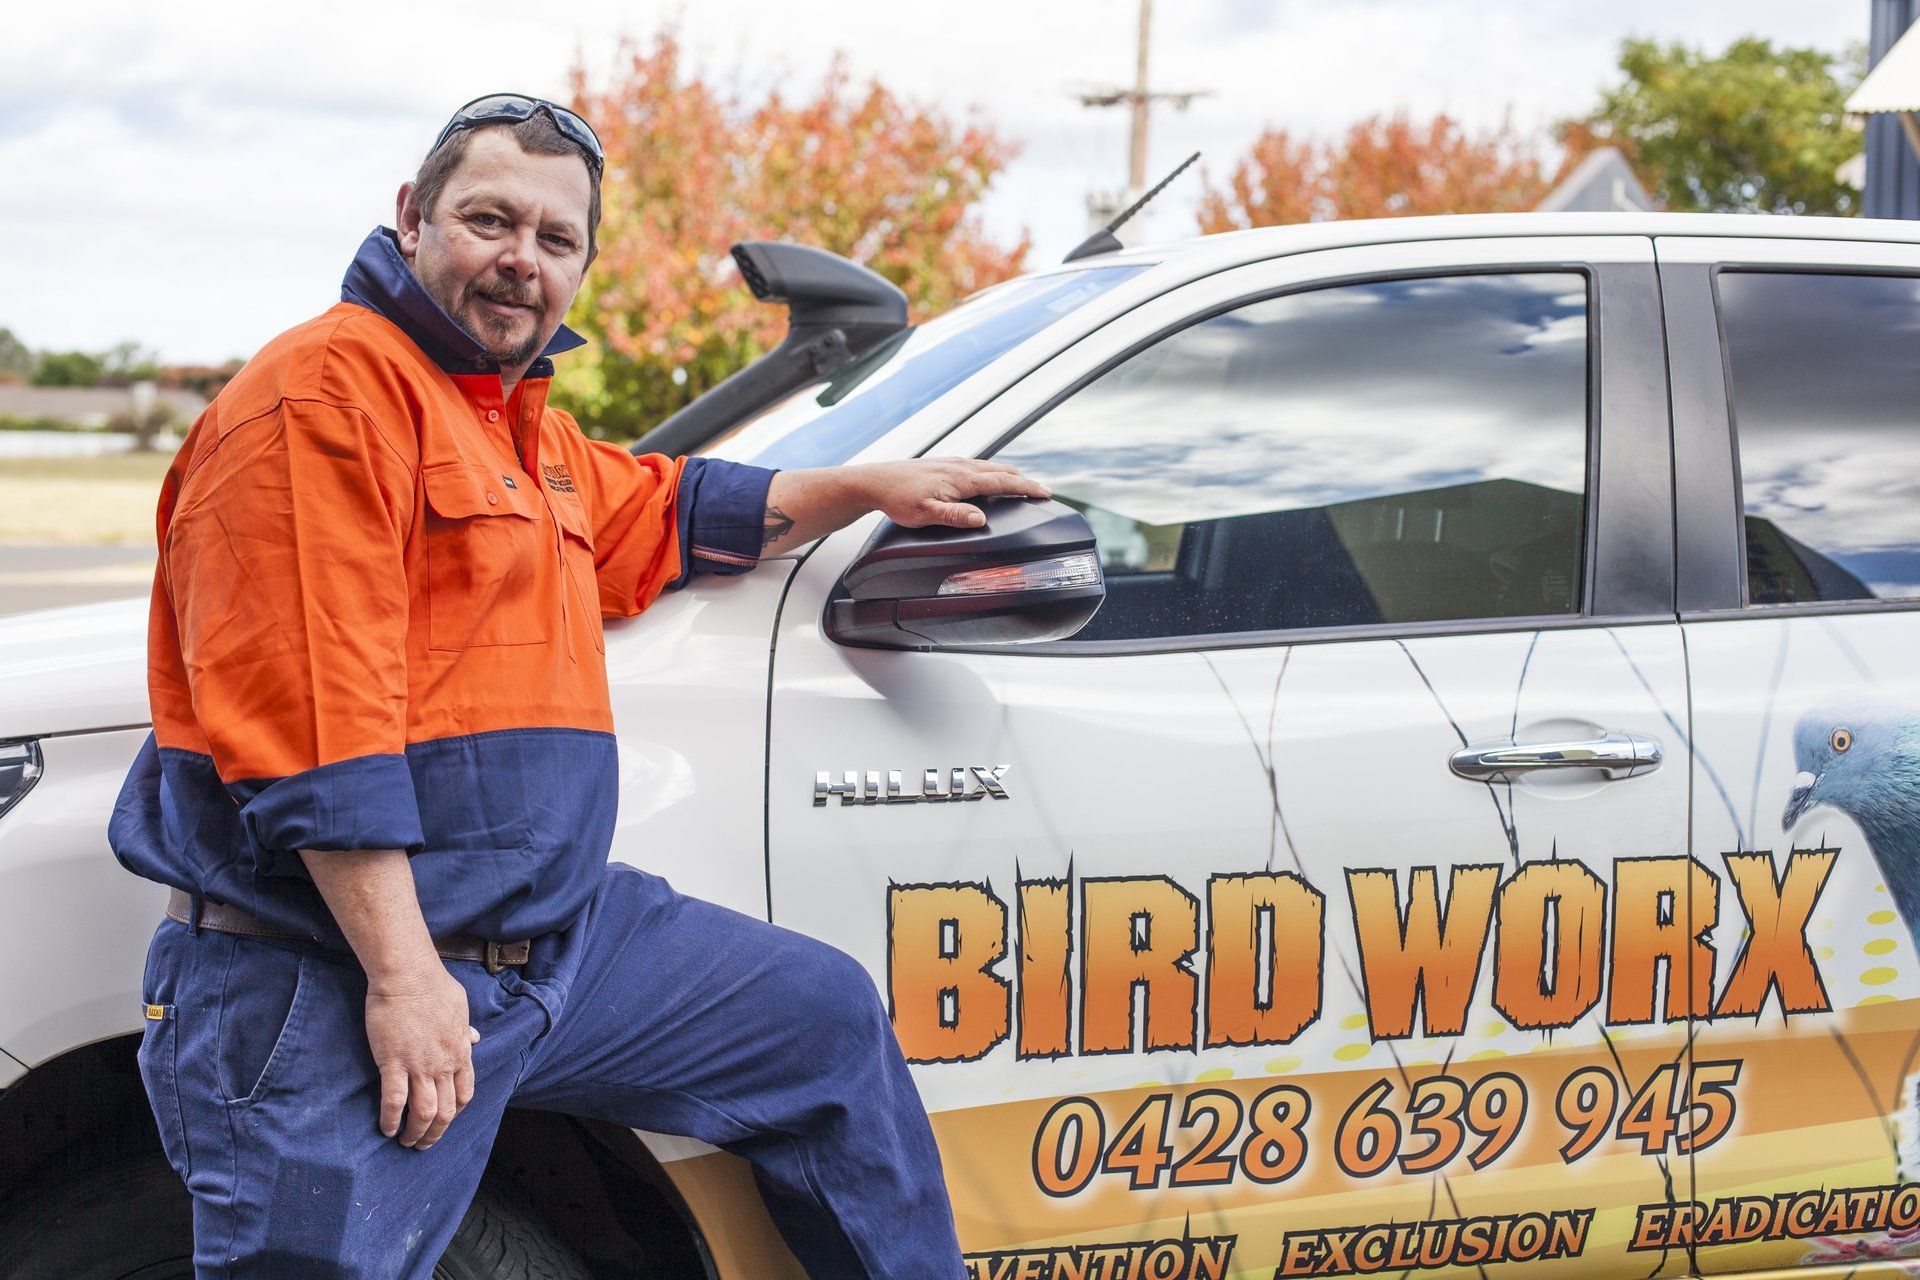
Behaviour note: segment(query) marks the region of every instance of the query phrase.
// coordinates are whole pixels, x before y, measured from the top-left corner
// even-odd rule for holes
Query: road
[[[134,596],[146,598],[152,585],[155,553],[139,546],[117,547],[46,545],[0,545],[0,616],[67,605]]]

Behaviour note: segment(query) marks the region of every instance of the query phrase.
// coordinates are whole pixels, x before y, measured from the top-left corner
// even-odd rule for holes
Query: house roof
[[[1622,153],[1617,148],[1603,147],[1590,153],[1540,201],[1536,208],[1540,212],[1622,212],[1649,211],[1654,208],[1653,200],[1633,172]]]
[[[97,426],[118,413],[130,413],[135,406],[131,389],[104,387],[50,387],[0,383],[0,418],[35,419],[46,418]],[[193,392],[173,389],[157,389],[156,404],[170,408],[177,422],[190,423],[205,407],[208,401]]]
[[[1880,60],[1845,103],[1847,112],[1858,114],[1893,113],[1920,111],[1920,23],[1907,31]]]

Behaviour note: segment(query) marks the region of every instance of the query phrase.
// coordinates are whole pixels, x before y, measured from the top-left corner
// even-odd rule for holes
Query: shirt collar
[[[500,366],[487,355],[482,344],[460,326],[425,290],[400,252],[395,231],[383,226],[372,230],[360,246],[342,282],[342,299],[378,313],[396,325],[445,371],[451,374],[497,373]],[[525,377],[551,377],[554,369],[549,357],[585,345],[585,339],[562,323],[537,359],[527,369]]]

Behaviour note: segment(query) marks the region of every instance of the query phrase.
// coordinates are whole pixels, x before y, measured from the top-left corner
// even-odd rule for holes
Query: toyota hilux
[[[756,293],[793,311],[787,353],[648,440],[781,468],[938,455],[1003,458],[1052,487],[1054,501],[989,503],[985,529],[910,531],[871,517],[739,577],[705,578],[604,630],[622,773],[614,853],[696,894],[824,939],[861,961],[885,999],[937,1133],[962,1244],[976,1280],[1176,1280],[1446,1274],[1609,1277],[1892,1271],[1920,1251],[1920,956],[1920,226],[1852,219],[1543,214],[1326,223],[1092,252],[996,286],[916,328],[889,321],[884,288],[860,298],[859,269],[764,246],[738,256]],[[136,1069],[142,959],[166,893],[117,865],[104,836],[114,797],[147,728],[144,598],[0,620],[0,1275],[188,1276],[187,1197],[162,1157]],[[674,1137],[516,1111],[440,1275],[797,1276],[735,1157]]]

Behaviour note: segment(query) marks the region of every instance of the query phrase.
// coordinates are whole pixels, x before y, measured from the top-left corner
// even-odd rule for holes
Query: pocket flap
[[[591,526],[583,507],[578,500],[555,495],[549,497],[549,503],[557,522],[564,531],[574,536],[591,547],[593,543]]]
[[[503,515],[533,516],[525,484],[510,487],[505,476],[482,467],[465,464],[450,464],[422,470],[422,480],[428,505],[438,514],[451,518]]]

